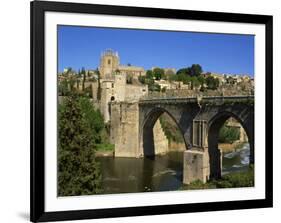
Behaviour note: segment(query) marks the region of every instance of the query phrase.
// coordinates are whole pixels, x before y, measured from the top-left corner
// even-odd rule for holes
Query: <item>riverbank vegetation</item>
[[[226,122],[221,128],[219,132],[219,143],[232,143],[236,141],[237,140],[239,140],[240,136],[240,132],[239,128],[231,127],[232,126],[228,126],[227,127]]]
[[[98,194],[102,192],[101,183],[101,174],[100,165],[96,160],[96,152],[103,152],[114,151],[114,145],[109,143],[109,135],[108,128],[104,122],[103,116],[99,110],[95,108],[89,98],[74,91],[63,99],[59,105],[58,112],[58,129],[59,133],[58,146],[58,195],[61,196]]]
[[[201,180],[197,180],[188,185],[184,185],[179,189],[182,190],[203,189],[227,188],[251,187],[255,186],[254,185],[254,167],[253,165],[249,165],[249,167],[247,171],[230,173],[223,175],[221,179],[215,180],[211,180],[204,184]]]
[[[115,145],[113,144],[107,143],[103,143],[101,144],[97,144],[96,146],[96,150],[99,151],[106,151],[104,152],[110,151],[114,151]]]

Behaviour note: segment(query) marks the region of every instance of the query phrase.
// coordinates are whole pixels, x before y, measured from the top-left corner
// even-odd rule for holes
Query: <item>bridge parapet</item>
[[[152,97],[146,97],[139,100],[139,104],[168,104],[187,103],[197,103],[201,105],[202,104],[220,104],[235,103],[239,103],[254,104],[254,96],[252,95],[246,95],[248,96],[240,95],[242,96],[236,95],[238,96],[207,96],[201,97],[203,96],[191,97],[160,97],[156,98]]]

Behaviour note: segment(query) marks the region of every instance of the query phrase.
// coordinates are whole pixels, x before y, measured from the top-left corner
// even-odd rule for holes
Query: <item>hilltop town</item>
[[[142,67],[129,64],[125,65],[121,65],[118,53],[112,50],[106,50],[101,55],[99,67],[94,70],[85,70],[83,67],[81,70],[75,71],[70,68],[65,68],[63,72],[58,74],[59,90],[59,96],[65,96],[69,90],[74,88],[79,91],[91,97],[95,106],[100,109],[104,117],[105,122],[110,121],[109,108],[109,102],[136,101],[144,97],[152,98],[165,97],[183,97],[203,95],[206,96],[221,96],[244,95],[254,95],[254,79],[248,75],[226,74],[221,74],[209,72],[203,72],[202,67],[198,64],[194,64],[190,67],[183,68],[178,70],[174,68],[164,68],[156,67],[146,70]]]

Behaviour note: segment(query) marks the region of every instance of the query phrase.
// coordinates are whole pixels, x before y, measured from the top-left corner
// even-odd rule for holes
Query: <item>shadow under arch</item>
[[[186,149],[187,147],[187,143],[184,137],[184,136],[183,132],[175,118],[166,109],[159,107],[155,107],[147,114],[145,118],[141,127],[141,130],[140,134],[142,146],[139,148],[143,148],[143,155],[146,157],[152,157],[152,159],[155,155],[154,139],[153,128],[156,122],[163,113],[166,113],[174,122],[177,126],[180,131],[184,141],[185,147]]]
[[[220,129],[227,120],[232,117],[236,119],[241,125],[245,131],[247,135],[250,146],[250,163],[253,163],[254,159],[253,157],[254,155],[254,144],[253,133],[251,132],[251,128],[247,125],[242,120],[239,116],[231,112],[227,111],[222,111],[217,114],[209,121],[208,126],[207,132],[208,148],[209,157],[210,171],[210,178],[214,179],[218,179],[221,178],[221,174],[222,164],[221,155],[220,151],[218,147],[218,143],[219,133]]]

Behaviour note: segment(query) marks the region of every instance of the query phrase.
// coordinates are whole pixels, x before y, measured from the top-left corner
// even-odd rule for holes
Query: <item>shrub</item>
[[[219,134],[219,142],[222,143],[232,143],[237,140],[239,140],[240,136],[240,132],[238,128],[226,126],[227,125],[222,125],[224,126],[220,129]]]

